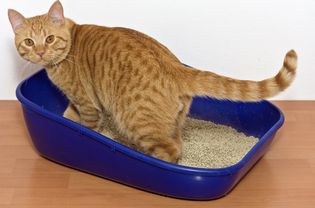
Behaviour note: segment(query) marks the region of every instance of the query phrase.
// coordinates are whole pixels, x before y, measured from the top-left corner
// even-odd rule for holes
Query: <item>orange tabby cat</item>
[[[58,0],[51,7],[47,14],[26,18],[13,9],[8,11],[9,18],[15,34],[15,41],[18,52],[25,59],[31,62],[45,66],[49,77],[65,94],[71,102],[63,115],[96,131],[102,132],[102,119],[107,111],[112,115],[121,133],[141,151],[166,161],[175,162],[180,158],[182,146],[181,130],[193,96],[197,95],[225,99],[245,101],[257,101],[275,95],[289,86],[295,77],[297,61],[297,55],[293,50],[287,53],[282,68],[275,77],[259,81],[238,80],[184,66],[167,48],[152,38],[134,30],[123,28],[112,28],[93,25],[80,25],[64,17],[62,5]]]

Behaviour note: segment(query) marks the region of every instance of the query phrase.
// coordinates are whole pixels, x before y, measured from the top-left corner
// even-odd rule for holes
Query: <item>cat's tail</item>
[[[181,86],[182,86],[184,91],[191,96],[197,95],[200,96],[207,96],[219,99],[225,99],[239,101],[258,101],[275,95],[284,90],[291,84],[294,79],[296,74],[297,62],[297,55],[295,51],[291,50],[286,54],[283,65],[281,69],[276,76],[271,78],[260,81],[240,80],[227,77],[223,76],[210,72],[197,70],[198,69],[190,68],[185,66],[181,67],[183,81]]]

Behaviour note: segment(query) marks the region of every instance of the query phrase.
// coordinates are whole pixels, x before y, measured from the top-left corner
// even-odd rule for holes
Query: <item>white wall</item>
[[[192,0],[106,0],[102,1],[96,0],[61,0],[64,6],[66,16],[70,17],[79,23],[91,23],[109,26],[120,26],[134,28],[152,36],[167,46],[185,63],[200,68],[236,78],[258,80],[275,75],[282,64],[285,52],[293,48],[298,52],[299,56],[298,76],[293,85],[274,99],[315,99],[315,0]],[[33,0],[22,1],[18,0],[0,0],[0,23],[1,27],[0,36],[0,61],[1,65],[0,74],[0,99],[15,99],[14,91],[17,84],[26,76],[39,67],[25,64],[18,56],[13,43],[13,34],[7,18],[7,8],[14,8],[26,16],[31,16],[47,12],[54,0],[47,0],[43,1]]]

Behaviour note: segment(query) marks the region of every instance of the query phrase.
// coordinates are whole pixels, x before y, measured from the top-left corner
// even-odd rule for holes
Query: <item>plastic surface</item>
[[[78,124],[62,117],[64,111],[68,103],[66,98],[47,78],[46,72],[42,70],[24,81],[18,87],[16,92],[18,100],[22,103],[25,120],[32,140],[37,151],[43,156],[61,164],[148,191],[164,195],[180,198],[200,200],[207,200],[221,197],[227,194],[252,167],[265,152],[272,141],[274,135],[285,119],[280,110],[266,100],[259,103],[240,103],[214,100],[207,98],[194,98],[190,112],[190,116],[231,126],[247,134],[259,137],[259,141],[240,162],[230,167],[217,169],[194,168],[168,163],[137,152]]]

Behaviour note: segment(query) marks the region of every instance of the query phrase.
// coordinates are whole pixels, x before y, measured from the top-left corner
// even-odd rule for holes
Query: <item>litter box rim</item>
[[[41,73],[46,73],[45,69],[42,69],[37,72],[31,75],[25,79],[17,86],[16,91],[16,96],[23,106],[39,114],[47,119],[49,119],[63,125],[88,137],[88,138],[105,145],[114,150],[122,153],[126,156],[134,158],[142,162],[152,166],[170,171],[188,175],[195,175],[197,174],[201,176],[222,176],[235,174],[236,172],[241,170],[255,155],[262,147],[276,132],[280,128],[284,122],[284,116],[280,109],[276,106],[270,102],[265,100],[261,101],[268,103],[268,105],[279,113],[279,119],[259,140],[243,158],[237,163],[231,166],[220,168],[203,168],[186,166],[170,163],[139,152],[130,148],[92,130],[68,119],[53,113],[47,110],[42,108],[28,99],[23,95],[23,86],[27,84],[28,80],[37,75]],[[55,85],[55,87],[59,90]]]

